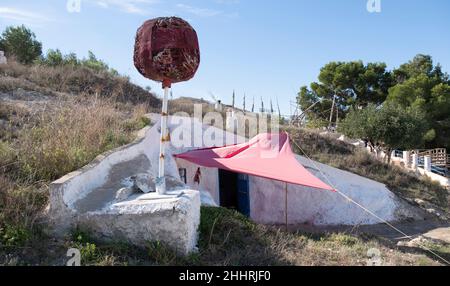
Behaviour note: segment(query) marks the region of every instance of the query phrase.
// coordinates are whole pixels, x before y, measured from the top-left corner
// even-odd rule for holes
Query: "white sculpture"
[[[5,56],[3,51],[0,51],[0,64],[7,64],[7,58]]]

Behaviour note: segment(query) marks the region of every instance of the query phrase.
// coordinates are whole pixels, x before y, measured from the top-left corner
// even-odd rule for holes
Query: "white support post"
[[[168,99],[169,91],[170,87],[166,85],[164,88],[164,96],[162,104],[161,123],[160,149],[159,158],[159,168],[158,177],[156,180],[156,190],[159,195],[163,195],[166,193],[165,170],[165,148],[166,144],[169,140],[169,135],[167,130],[168,112]]]
[[[403,158],[404,166],[407,168],[409,168],[411,162],[410,153],[409,151],[403,151]]]
[[[412,163],[411,167],[413,170],[417,170],[418,164],[418,154],[413,154],[412,157]]]
[[[427,172],[431,172],[431,165],[432,167],[431,162],[432,164],[431,160],[431,156],[428,155],[424,157],[424,168]]]
[[[4,54],[4,51],[0,51],[0,64],[7,64],[7,59]]]

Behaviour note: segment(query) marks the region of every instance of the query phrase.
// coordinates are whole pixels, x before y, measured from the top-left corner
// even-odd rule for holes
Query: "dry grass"
[[[36,91],[49,95],[53,95],[58,92],[79,95],[83,94],[92,96],[97,95],[97,96],[120,102],[129,102],[135,104],[140,104],[144,103],[150,107],[160,107],[160,100],[152,93],[150,93],[142,88],[131,83],[128,77],[114,75],[106,71],[96,71],[86,67],[69,65],[52,67],[40,65],[26,66],[20,64],[14,61],[9,61],[7,65],[0,66],[0,76],[2,79],[0,82],[0,92],[13,92],[19,88]]]
[[[333,234],[311,234],[298,232],[294,233],[253,223],[237,212],[221,208],[202,208],[201,212],[200,241],[200,254],[191,258],[195,264],[206,265],[255,265],[259,266],[272,265],[304,265],[308,266],[319,265],[367,265],[367,251],[372,248],[380,249],[384,265],[417,265],[420,258],[430,265],[439,264],[423,254],[411,253],[403,253],[393,245],[388,246],[374,238],[358,237],[343,233]]]
[[[199,252],[183,258],[160,242],[149,242],[147,246],[140,248],[118,242],[112,243],[106,243],[92,239],[87,233],[77,230],[70,241],[68,241],[66,247],[76,247],[81,249],[83,265],[189,265],[212,266],[276,266],[291,265],[304,266],[367,265],[368,259],[368,250],[373,248],[379,250],[382,265],[440,265],[426,252],[419,249],[400,249],[396,246],[366,235],[356,236],[344,233],[327,233],[323,234],[293,233],[278,229],[255,224],[237,212],[222,208],[202,207],[200,229]],[[448,249],[441,249],[441,253],[449,254]]]
[[[32,184],[19,184],[12,181],[4,175],[0,175],[0,254],[2,251],[1,247],[7,247],[7,250],[16,247],[22,247],[30,243],[34,236],[38,235],[39,229],[37,225],[42,210],[47,201],[48,195],[45,185],[39,182]]]
[[[169,101],[169,110],[170,114],[181,113],[185,113],[191,116],[195,115],[194,114],[194,104],[199,105],[201,105],[202,115],[203,117],[206,113],[211,112],[215,112],[214,106],[209,102],[202,99],[198,99],[187,97],[181,97],[176,99],[172,100]]]
[[[19,177],[31,178],[33,180],[43,180],[47,181],[55,179],[88,163],[99,154],[107,150],[126,144],[133,140],[135,131],[143,127],[146,123],[143,116],[144,110],[142,106],[138,106],[130,119],[126,118],[123,113],[117,110],[112,102],[103,100],[99,101],[88,100],[82,103],[74,101],[59,102],[49,108],[34,115],[32,121],[21,123],[22,127],[17,135],[17,139],[11,142],[2,144],[5,152],[2,152],[3,162],[11,161],[11,157],[15,157]]]
[[[34,249],[49,239],[42,236],[42,228],[45,228],[45,224],[40,223],[41,213],[46,205],[48,197],[48,185],[50,181],[77,169],[88,163],[98,155],[108,150],[128,143],[135,139],[136,132],[150,123],[148,118],[143,115],[147,113],[146,105],[136,105],[133,109],[124,111],[118,108],[116,103],[111,100],[75,97],[69,100],[55,100],[50,102],[42,108],[38,109],[17,106],[11,103],[1,105],[0,116],[8,127],[7,131],[0,134],[0,257],[3,250],[12,253],[26,249]],[[45,253],[45,246],[39,254]]]
[[[52,240],[45,235],[46,224],[40,216],[48,201],[48,185],[51,181],[88,163],[101,153],[134,140],[136,132],[150,123],[149,119],[143,115],[159,105],[159,100],[141,88],[130,83],[128,78],[115,76],[106,72],[97,72],[84,67],[64,67],[24,66],[11,61],[7,64],[0,67],[0,93],[4,93],[0,104],[0,263],[15,264],[40,262],[46,264],[53,246]]]

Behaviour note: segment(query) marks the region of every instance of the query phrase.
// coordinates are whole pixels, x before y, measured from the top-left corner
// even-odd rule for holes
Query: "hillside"
[[[35,65],[30,67],[11,62],[0,69],[0,264],[13,265],[35,264],[42,265],[64,264],[67,248],[75,246],[81,249],[83,264],[102,265],[273,265],[365,265],[367,261],[367,251],[374,247],[381,251],[384,263],[390,265],[435,265],[441,263],[428,252],[416,247],[402,247],[391,241],[372,235],[350,231],[336,231],[317,234],[305,231],[299,232],[257,225],[233,211],[220,208],[203,208],[201,216],[199,252],[186,258],[180,257],[160,243],[150,243],[141,249],[121,242],[109,243],[93,240],[84,230],[73,230],[73,235],[62,240],[55,240],[48,235],[48,227],[42,214],[48,199],[48,184],[63,175],[84,166],[98,155],[106,151],[133,141],[137,131],[150,123],[145,114],[159,109],[160,101],[156,96],[130,82],[128,78],[84,67],[59,66],[53,67]],[[431,182],[422,180],[393,167],[388,167],[349,145],[308,130],[288,129],[292,137],[315,160],[362,175],[386,184],[396,193],[412,201],[417,198],[427,201],[442,212],[448,212],[448,192]],[[191,113],[193,100],[188,97],[172,101],[171,112],[180,111]],[[429,244],[430,248],[448,258],[450,251],[447,245]],[[211,106],[206,101],[198,100],[202,105]]]
[[[392,191],[399,196],[414,204],[417,199],[425,201],[427,208],[433,208],[439,211],[444,217],[449,215],[450,197],[449,191],[439,184],[425,177],[419,177],[412,173],[402,168],[384,163],[374,157],[364,150],[347,143],[341,141],[332,136],[320,134],[320,132],[314,130],[285,127],[284,129],[289,132],[292,138],[302,149],[301,151],[294,143],[293,147],[295,152],[301,155],[305,152],[307,156],[322,163],[366,177],[384,184]]]

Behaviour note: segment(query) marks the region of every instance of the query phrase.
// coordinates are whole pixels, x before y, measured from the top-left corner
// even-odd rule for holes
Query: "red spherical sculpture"
[[[195,75],[200,63],[200,54],[198,40],[195,30],[191,27],[189,23],[178,17],[162,17],[146,21],[137,31],[134,52],[134,63],[136,68],[143,76],[152,80],[163,82],[164,87],[170,87],[171,83],[186,81],[190,79]]]

